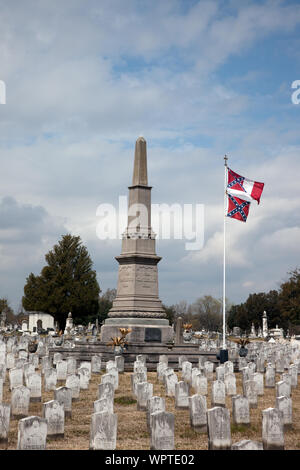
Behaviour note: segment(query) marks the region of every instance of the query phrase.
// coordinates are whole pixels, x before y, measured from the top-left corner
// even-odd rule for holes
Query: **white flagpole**
[[[226,313],[226,255],[225,257],[226,251],[226,220],[227,188],[227,162],[228,158],[225,154],[224,159],[224,166],[225,170],[224,179],[224,231],[223,244],[224,242],[223,249],[223,348],[225,351],[226,347],[226,319],[225,321]]]

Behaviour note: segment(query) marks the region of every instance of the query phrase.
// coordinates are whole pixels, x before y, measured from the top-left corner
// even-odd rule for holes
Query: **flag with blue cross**
[[[227,194],[228,198],[227,203],[227,210],[226,215],[229,217],[234,218],[241,221],[246,222],[248,215],[250,206],[250,202],[241,199],[228,193]]]

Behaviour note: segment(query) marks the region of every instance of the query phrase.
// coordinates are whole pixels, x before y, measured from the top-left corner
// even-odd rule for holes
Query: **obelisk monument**
[[[133,331],[127,336],[130,343],[158,342],[165,343],[173,339],[173,329],[169,324],[158,293],[158,275],[157,264],[162,258],[156,255],[155,244],[155,236],[151,227],[151,188],[148,184],[146,140],[140,136],[136,141],[132,184],[129,188],[128,215],[128,225],[122,236],[122,253],[115,258],[119,264],[117,294],[107,318],[101,329],[101,341],[108,341],[115,336],[120,336],[119,328],[129,328]]]

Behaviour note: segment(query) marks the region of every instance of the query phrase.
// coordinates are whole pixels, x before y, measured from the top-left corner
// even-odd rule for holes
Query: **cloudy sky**
[[[29,0],[25,2],[0,0],[0,79],[6,83],[6,104],[0,104],[0,297],[7,297],[12,307],[17,309],[20,303],[26,278],[30,272],[38,274],[45,263],[44,256],[63,234],[70,232],[81,237],[93,259],[101,289],[116,287],[118,266],[114,258],[121,250],[121,240],[99,240],[96,234],[98,205],[104,203],[117,205],[119,196],[127,194],[127,187],[131,182],[135,141],[141,134],[147,139],[149,184],[153,186],[152,203],[204,204],[204,247],[200,250],[188,251],[185,246],[186,240],[158,240],[160,297],[166,305],[183,300],[190,302],[205,294],[222,297],[223,155],[228,154],[230,168],[249,178],[266,183],[260,206],[252,203],[247,224],[227,219],[228,246],[227,295],[232,302],[243,302],[250,293],[277,288],[291,270],[300,265],[300,186],[300,106],[292,102],[292,82],[300,79],[300,5],[298,1],[198,0]]]

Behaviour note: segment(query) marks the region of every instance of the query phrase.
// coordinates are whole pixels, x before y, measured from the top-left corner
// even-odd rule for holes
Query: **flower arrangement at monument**
[[[113,347],[115,353],[122,353],[126,347],[128,343],[126,340],[126,336],[132,331],[130,328],[119,328],[119,330],[121,334],[121,336],[111,337],[111,341],[106,345],[108,346],[112,346],[112,349]]]
[[[233,338],[230,340],[236,343],[240,346],[239,355],[241,357],[246,357],[248,352],[248,350],[245,346],[251,342],[252,341],[248,338]]]

